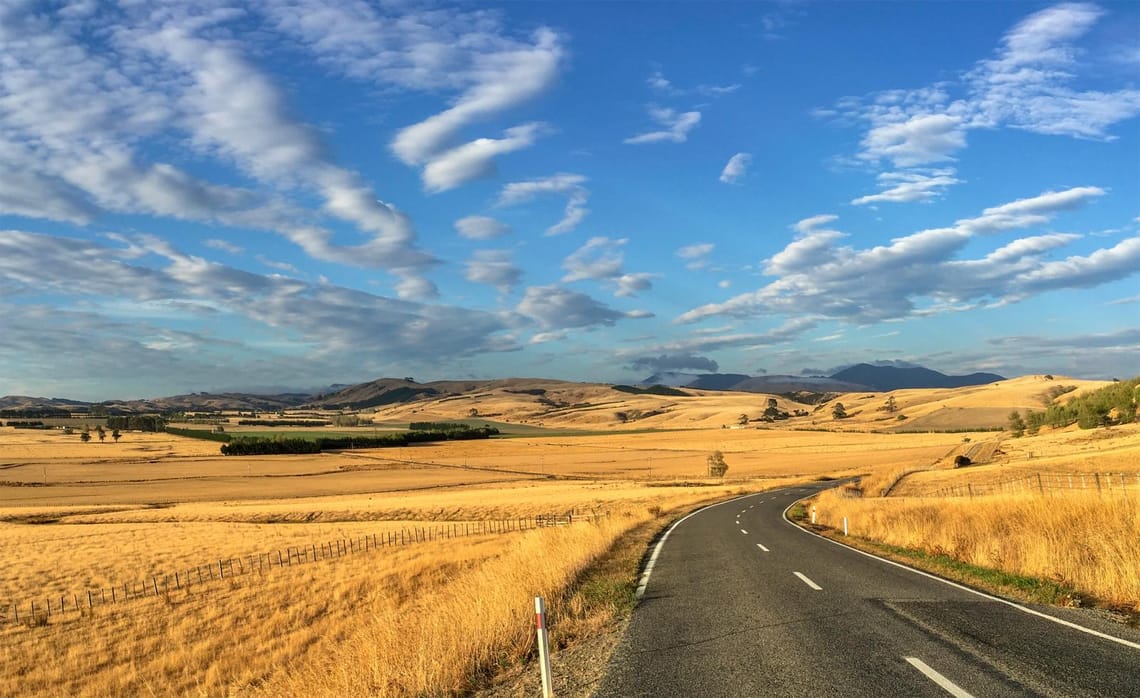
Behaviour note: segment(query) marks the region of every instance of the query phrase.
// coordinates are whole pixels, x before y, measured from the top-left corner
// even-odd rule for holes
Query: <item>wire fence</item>
[[[98,608],[145,598],[166,597],[175,592],[205,587],[213,582],[254,574],[263,575],[301,565],[389,548],[475,536],[505,534],[573,524],[608,517],[607,511],[580,512],[575,510],[564,514],[540,514],[532,517],[486,520],[421,527],[410,527],[394,531],[313,543],[246,555],[222,558],[192,567],[151,575],[140,580],[109,586],[15,601],[11,599],[0,601],[0,624],[22,624],[32,627],[46,625],[52,617],[66,614],[77,616],[91,615]]]
[[[1140,473],[1075,473],[1041,472],[1002,481],[977,483],[971,482],[949,486],[935,491],[931,496],[946,497],[970,497],[1000,494],[1038,494],[1042,495],[1082,491],[1098,493],[1102,495],[1121,495],[1133,492],[1140,494]]]

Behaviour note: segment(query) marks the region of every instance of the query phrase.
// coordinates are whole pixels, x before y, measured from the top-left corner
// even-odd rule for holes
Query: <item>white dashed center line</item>
[[[956,698],[973,698],[972,695],[955,684],[919,659],[914,657],[904,657],[904,659],[931,680],[947,692]]]
[[[756,543],[757,547],[764,552],[770,552],[770,550],[763,545],[759,543]]]
[[[811,588],[815,590],[822,590],[822,588],[806,576],[797,571],[792,573]]]
[[[742,528],[740,530],[742,534],[748,534],[748,531]]]

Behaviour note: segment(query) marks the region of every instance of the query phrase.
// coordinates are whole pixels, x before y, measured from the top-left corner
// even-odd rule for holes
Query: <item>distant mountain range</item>
[[[410,379],[383,378],[350,386],[332,386],[320,392],[290,392],[267,395],[244,393],[195,393],[161,398],[121,401],[88,402],[58,398],[11,396],[0,397],[0,410],[57,410],[76,413],[98,411],[116,414],[181,411],[185,412],[231,410],[264,412],[303,407],[331,409],[363,409],[424,399],[477,394],[493,390],[499,390],[542,397],[546,391],[576,385],[565,381],[515,378],[492,380],[416,382]],[[721,373],[695,374],[662,371],[645,379],[638,385],[775,394],[804,392],[819,393],[871,392],[913,388],[952,388],[992,383],[1004,377],[989,373],[976,373],[964,376],[950,376],[919,366],[880,366],[856,363],[829,376],[750,375]]]
[[[694,374],[675,372],[658,372],[641,381],[642,385],[661,385],[699,389],[766,393],[825,392],[860,392],[889,391],[908,388],[951,388],[987,384],[1005,379],[1001,375],[989,373],[975,373],[963,376],[952,376],[919,366],[882,366],[860,363],[843,369],[829,376],[764,375],[755,377],[742,374]]]

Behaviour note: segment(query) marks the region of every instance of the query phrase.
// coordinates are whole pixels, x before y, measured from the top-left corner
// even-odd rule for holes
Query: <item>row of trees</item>
[[[107,418],[107,428],[119,430],[130,430],[150,432],[161,432],[165,430],[166,421],[162,416],[156,415],[130,415],[126,416],[111,416]]]
[[[1027,410],[1024,416],[1018,411],[1011,412],[1008,419],[1009,431],[1018,438],[1027,433],[1035,436],[1043,426],[1058,428],[1076,423],[1081,429],[1088,429],[1130,423],[1136,420],[1140,404],[1140,376],[1126,381],[1118,381],[1108,386],[1070,400],[1064,404],[1052,404],[1043,411]]]
[[[445,431],[412,431],[374,436],[324,437],[313,439],[285,438],[234,438],[220,448],[222,455],[245,455],[310,454],[328,450],[397,447],[406,446],[412,443],[455,440],[483,439],[499,434],[499,430],[492,427],[471,428],[465,425],[459,425],[466,428],[455,428]]]

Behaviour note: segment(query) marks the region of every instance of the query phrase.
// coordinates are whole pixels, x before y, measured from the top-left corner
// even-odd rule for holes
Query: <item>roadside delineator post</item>
[[[843,517],[843,527],[844,535],[847,536],[848,534],[848,519],[847,517]]]
[[[553,698],[552,679],[549,651],[549,645],[544,602],[543,598],[535,596],[535,623],[541,672],[542,690],[543,698]]]
[[[816,524],[816,508],[812,506],[811,511],[811,522],[813,525]]]

